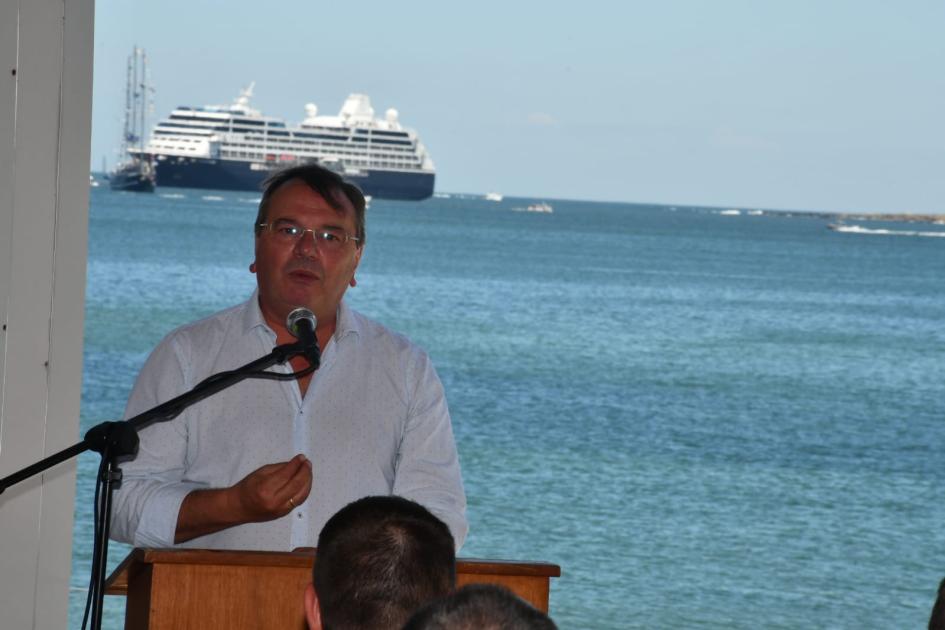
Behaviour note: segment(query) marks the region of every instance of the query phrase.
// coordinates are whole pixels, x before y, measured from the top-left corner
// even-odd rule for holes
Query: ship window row
[[[236,133],[267,134],[271,136],[325,140],[345,143],[346,142],[370,143],[380,145],[414,146],[410,140],[393,140],[377,138],[351,137],[347,133],[339,134],[320,134],[304,132],[295,132],[276,130],[266,130],[258,128],[250,128],[233,126],[231,129],[224,125],[219,125],[209,129]],[[165,124],[160,122],[159,127]]]
[[[356,128],[352,130],[357,134],[363,135],[368,134],[374,136],[382,136],[394,138],[409,138],[408,132],[404,131],[392,131],[373,129],[366,129]],[[340,131],[336,128],[332,127],[313,126],[306,127],[312,129],[316,129],[322,132],[337,133],[345,133],[347,136],[347,131]]]
[[[168,142],[166,146],[172,146],[177,143],[192,144],[207,144],[206,140],[201,138],[193,138],[177,137],[179,138],[174,138],[173,142]]]
[[[182,151],[191,152],[204,152],[203,147],[195,146],[181,146],[177,144],[165,144],[158,142],[150,144],[150,148],[155,151],[159,151],[164,150],[164,151],[178,153]]]
[[[369,159],[354,157],[347,157],[343,160],[346,165],[353,166],[365,166],[401,168],[415,168],[419,165],[419,161],[413,160],[375,159]],[[257,161],[266,161],[266,156],[272,156],[273,152],[243,151],[227,150],[221,152],[221,157],[226,158],[232,158],[247,159]],[[322,156],[315,154],[294,156],[303,159],[316,159]]]
[[[162,121],[155,126],[159,127],[168,128],[193,129],[197,129],[201,130],[208,129],[216,129],[221,127],[225,128],[225,122],[223,125],[219,120],[212,123],[200,122],[195,122],[184,120],[176,120],[174,121]]]
[[[409,146],[412,144],[409,141],[399,140],[392,140],[376,138],[355,137],[350,138],[353,141],[363,143],[381,144]]]
[[[226,122],[228,120],[224,117],[194,116],[174,114],[170,114],[169,120],[173,120],[203,122],[208,122],[217,124]]]
[[[301,144],[294,142],[269,142],[264,147],[268,149],[287,151],[324,151],[346,155],[387,155],[395,157],[408,156],[412,157],[416,154],[412,150],[405,148],[382,148],[376,147],[372,149],[364,145],[354,146],[349,144],[329,143],[311,143]],[[260,145],[244,145],[250,148],[254,148]]]
[[[173,130],[178,130],[182,133],[210,133],[221,128],[216,126],[190,125],[183,125],[175,123],[165,122],[157,124],[156,129]]]
[[[357,154],[349,152],[331,152],[331,155],[343,156],[348,162],[379,163],[387,163],[403,165],[415,165],[420,163],[421,161],[418,157],[410,155],[397,156],[393,155],[388,156],[378,155],[366,156],[362,154]],[[270,147],[266,150],[226,150],[222,151],[223,155],[236,155],[242,157],[256,157],[260,159],[267,153],[280,152],[280,148]],[[295,152],[295,155],[301,155],[305,157],[316,157],[323,152],[313,151],[308,151],[304,152]],[[250,147],[242,147],[246,149]]]
[[[390,140],[386,139],[372,138],[372,143],[377,144],[386,144],[406,146],[410,146],[412,143],[408,140]]]
[[[395,131],[377,130],[373,130],[373,135],[379,135],[392,137],[407,138],[409,133],[402,131]]]
[[[189,138],[191,137],[203,139],[210,135],[209,133],[203,133],[177,130],[169,131],[167,130],[155,129],[152,135],[157,136],[169,136],[181,138]]]
[[[294,139],[272,139],[265,144],[272,146],[281,146],[290,150],[310,147],[317,148],[323,148],[335,150],[354,149],[361,153],[368,151],[374,152],[395,153],[413,153],[413,147],[410,145],[375,145],[369,146],[361,143],[354,145],[345,141],[325,142],[315,142],[307,140],[302,140]],[[259,146],[253,137],[254,142],[250,144],[235,142],[227,143],[238,146]]]
[[[367,135],[382,136],[398,138],[408,138],[408,133],[404,131],[393,131],[374,129],[355,128],[353,131],[357,134],[362,135]]]
[[[413,143],[408,140],[382,140],[378,138],[364,138],[354,137],[349,139],[347,136],[326,136],[315,134],[299,133],[291,134],[287,131],[269,131],[270,136],[292,137],[294,142],[306,143],[304,140],[299,140],[296,138],[310,138],[318,140],[328,140],[336,142],[348,142],[352,141],[361,144],[369,143],[376,145],[382,144],[386,145],[408,147],[413,146]]]
[[[174,122],[162,122],[157,124],[156,128],[173,129],[178,129],[184,132],[193,131],[205,133],[209,133],[212,131],[220,131],[228,129],[225,125],[201,123],[190,123],[182,121],[176,121]]]

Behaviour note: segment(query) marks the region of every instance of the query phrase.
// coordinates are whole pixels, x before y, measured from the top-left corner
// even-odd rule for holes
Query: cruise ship
[[[158,186],[259,191],[262,183],[273,171],[295,165],[315,161],[338,172],[361,188],[365,195],[380,199],[421,200],[433,195],[435,175],[433,162],[415,131],[402,127],[396,109],[388,109],[383,119],[376,118],[368,96],[363,94],[350,94],[337,115],[320,115],[314,103],[305,105],[305,118],[298,126],[287,126],[284,120],[262,114],[250,106],[253,88],[251,83],[229,106],[179,107],[155,126],[147,146],[140,152],[155,165]]]

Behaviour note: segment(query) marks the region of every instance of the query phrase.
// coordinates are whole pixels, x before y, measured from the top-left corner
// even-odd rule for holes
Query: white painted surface
[[[0,0],[0,321],[5,327],[0,333],[0,478],[77,442],[81,385],[83,317],[86,258],[94,0]],[[0,498],[0,623],[5,628],[65,628],[67,623],[75,476],[74,460],[6,491]]]

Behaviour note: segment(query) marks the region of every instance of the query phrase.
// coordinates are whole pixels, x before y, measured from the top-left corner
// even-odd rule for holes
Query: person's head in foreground
[[[433,603],[417,612],[404,627],[403,630],[556,630],[556,625],[546,614],[536,609],[507,589],[500,586],[489,584],[470,584],[443,599]]]
[[[945,630],[945,579],[943,579],[939,585],[937,598],[931,614],[928,626],[929,630]]]
[[[454,541],[447,526],[420,504],[397,496],[374,496],[360,499],[347,505],[329,519],[319,536],[313,578],[305,593],[305,613],[310,628],[330,630],[370,630],[397,629],[420,607],[451,592],[455,585],[456,565]]]

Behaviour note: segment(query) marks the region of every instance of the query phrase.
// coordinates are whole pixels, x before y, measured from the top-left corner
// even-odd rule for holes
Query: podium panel
[[[108,578],[106,594],[127,596],[125,628],[132,629],[162,630],[219,627],[231,629],[256,628],[304,630],[303,592],[310,581],[315,556],[313,552],[224,551],[179,549],[134,549]],[[550,577],[560,577],[560,567],[550,563],[468,559],[457,559],[457,585],[462,586],[471,583],[491,583],[505,586],[540,610],[548,611]]]

